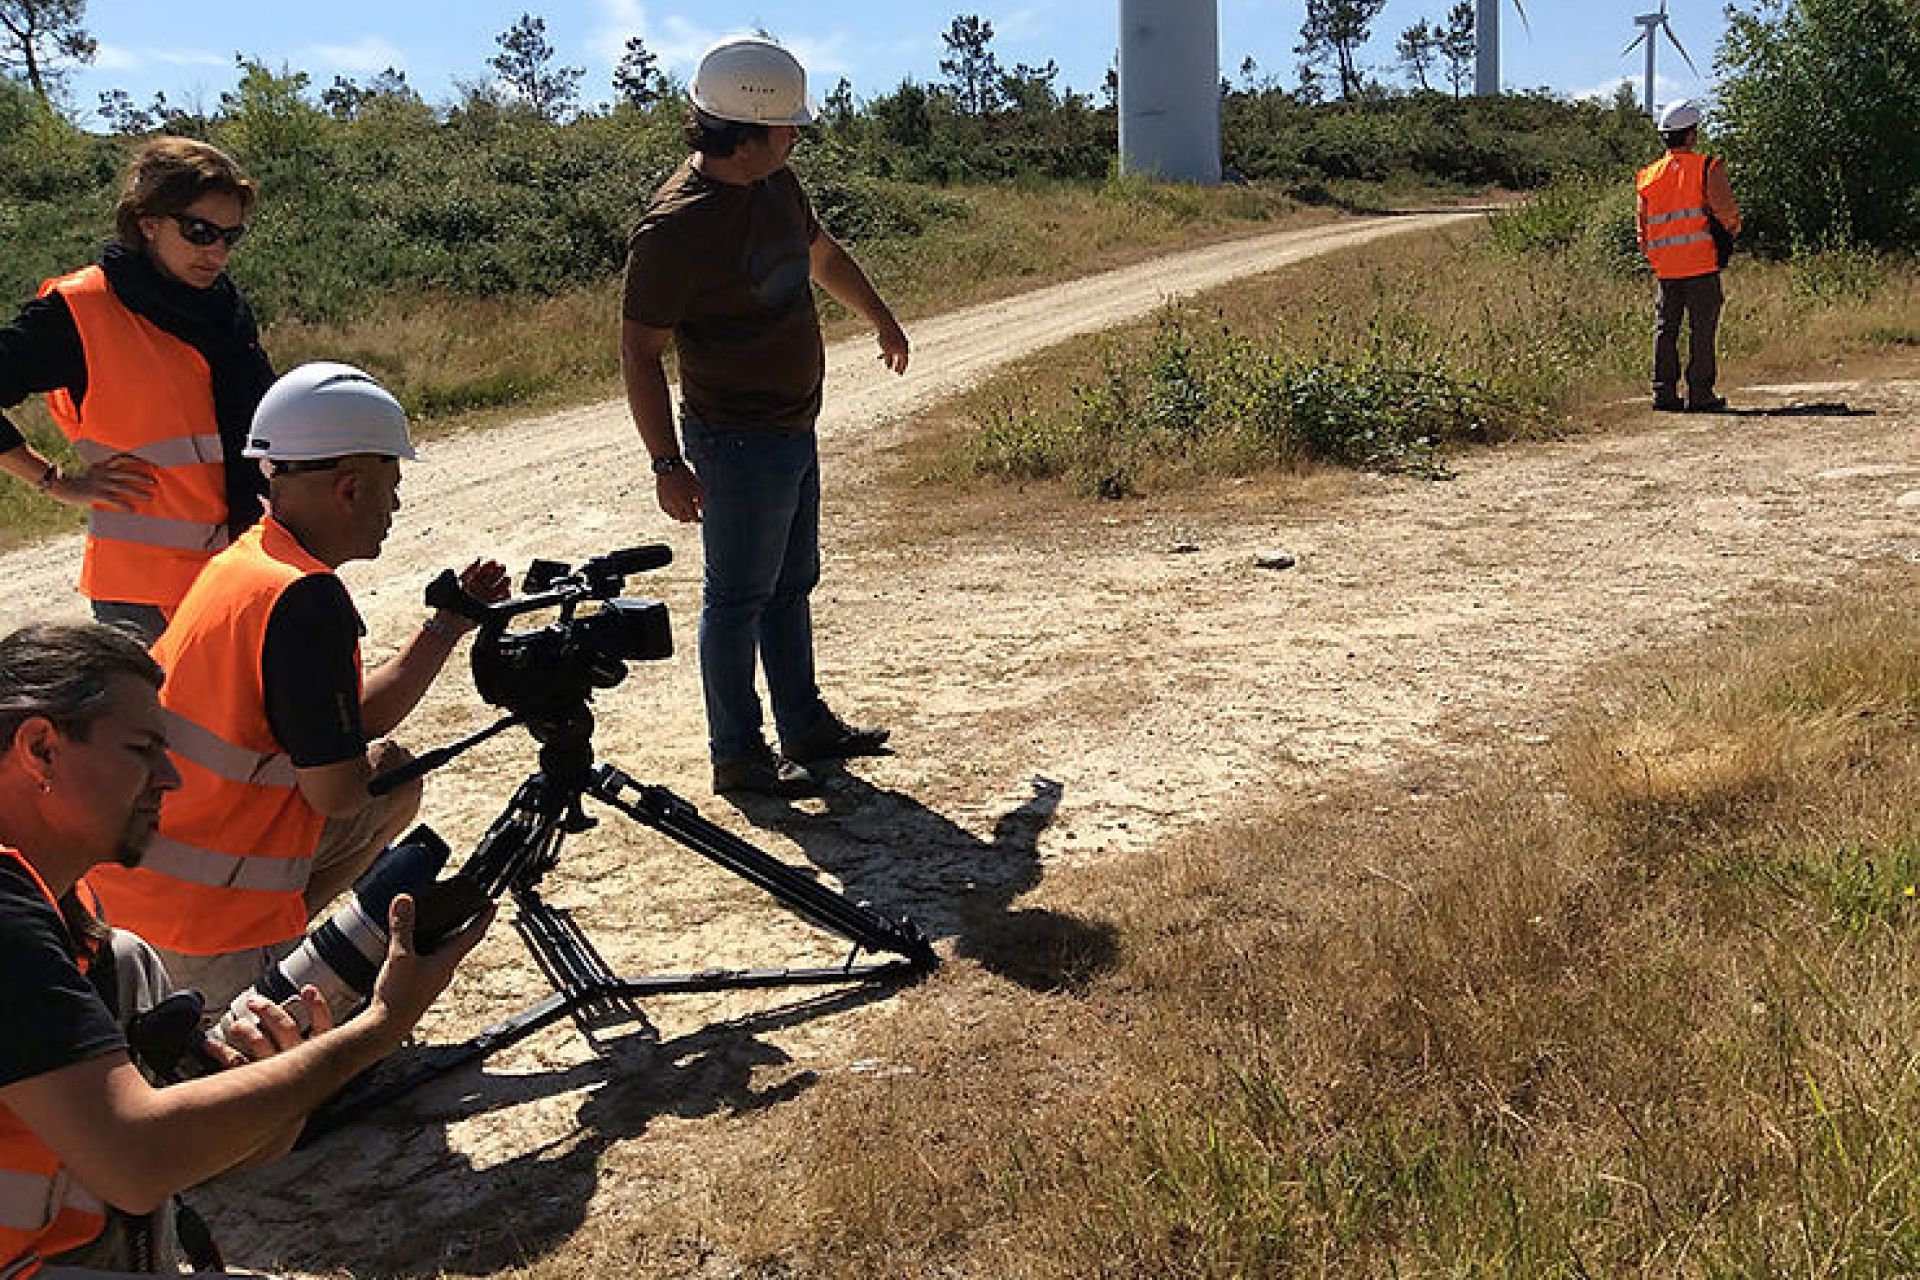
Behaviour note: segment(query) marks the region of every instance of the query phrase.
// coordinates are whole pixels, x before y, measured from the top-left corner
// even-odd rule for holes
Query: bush
[[[974,410],[977,431],[967,463],[975,473],[1021,479],[1067,478],[1083,491],[1113,497],[1136,491],[1151,474],[1169,471],[1241,474],[1314,462],[1443,479],[1447,446],[1506,438],[1517,432],[1522,414],[1484,381],[1460,372],[1443,354],[1396,351],[1388,340],[1358,355],[1284,356],[1277,341],[1263,341],[1208,322],[1194,310],[1176,307],[1164,312],[1146,349],[1132,354],[1110,348],[1100,375],[1074,383],[1065,412],[1047,413],[1020,395],[1002,397]]]
[[[1734,11],[1717,60],[1724,77],[1714,124],[1742,198],[1746,237],[1770,252],[1851,244],[1885,249],[1920,247],[1920,8],[1910,0],[1767,0],[1754,12]]]
[[[1638,244],[1635,220],[1636,195],[1630,183],[1619,176],[1608,179],[1579,175],[1559,179],[1521,204],[1497,214],[1490,223],[1493,244],[1516,256],[1563,252],[1619,275],[1638,274],[1647,268]]]

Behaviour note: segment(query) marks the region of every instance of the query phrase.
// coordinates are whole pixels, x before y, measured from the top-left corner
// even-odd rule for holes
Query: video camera
[[[426,588],[426,604],[454,612],[480,624],[472,649],[472,668],[477,691],[484,700],[523,719],[538,740],[572,722],[594,688],[613,688],[627,675],[627,662],[662,660],[674,654],[667,608],[659,601],[620,597],[627,575],[663,568],[671,562],[671,549],[656,544],[619,550],[588,560],[577,570],[562,562],[534,560],[523,579],[523,594],[492,605],[466,594],[453,570],[445,570]],[[526,631],[508,631],[510,620],[525,614],[558,607],[560,617],[545,627]],[[599,609],[581,614],[581,605],[602,601]]]

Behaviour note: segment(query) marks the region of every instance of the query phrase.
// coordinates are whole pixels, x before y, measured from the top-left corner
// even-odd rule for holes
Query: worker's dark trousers
[[[1713,401],[1717,367],[1715,351],[1718,325],[1724,297],[1719,273],[1688,278],[1659,281],[1654,348],[1653,398],[1660,403],[1680,400],[1679,334],[1684,318],[1689,330],[1689,350],[1685,373],[1686,389],[1685,402],[1695,406]]]

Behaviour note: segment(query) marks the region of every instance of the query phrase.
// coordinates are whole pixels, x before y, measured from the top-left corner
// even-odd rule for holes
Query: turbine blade
[[[1649,32],[1643,31],[1638,37],[1622,50],[1621,56],[1628,54],[1641,45],[1647,39]]]
[[[1531,33],[1530,22],[1523,6],[1519,0],[1514,0],[1514,6],[1522,22],[1524,29],[1530,38]]]
[[[1660,27],[1675,48],[1681,55],[1696,77],[1700,77],[1700,72],[1688,53],[1672,31],[1670,26],[1663,22]]]

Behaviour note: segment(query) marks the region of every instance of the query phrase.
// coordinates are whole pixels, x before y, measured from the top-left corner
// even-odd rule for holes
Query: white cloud
[[[1618,89],[1623,84],[1632,89],[1637,99],[1641,86],[1640,78],[1624,75],[1619,75],[1588,88],[1571,91],[1570,97],[1577,100],[1587,99],[1610,102]]]
[[[366,36],[351,44],[323,44],[313,46],[306,51],[307,55],[326,67],[361,73],[378,73],[390,67],[404,69],[406,61],[405,54],[391,43],[377,36]]]
[[[673,14],[655,23],[649,19],[647,6],[638,0],[597,0],[600,20],[589,40],[595,58],[612,68],[624,56],[626,40],[638,34],[655,57],[660,70],[684,82],[690,79],[701,55],[722,37],[743,33],[744,28],[715,28]],[[820,37],[776,31],[772,34],[799,59],[808,72],[810,89],[816,96],[855,65],[847,36],[838,32]]]
[[[1625,85],[1632,91],[1636,103],[1642,99],[1644,91],[1644,74],[1619,75],[1590,88],[1573,92],[1571,96],[1576,99],[1592,99],[1610,103],[1619,85]],[[1699,90],[1694,82],[1682,82],[1656,70],[1655,83],[1656,106],[1681,97],[1699,97]]]
[[[233,59],[228,55],[204,50],[172,50],[126,47],[103,42],[98,46],[92,66],[98,70],[127,71],[156,65],[183,66],[231,67]]]
[[[1003,39],[1013,42],[1023,42],[1046,34],[1050,28],[1044,9],[1024,8],[1011,11],[992,21],[996,39]]]
[[[117,71],[132,70],[142,65],[142,60],[138,54],[131,50],[101,41],[97,46],[94,60],[92,66],[98,70]]]
[[[852,68],[853,60],[846,54],[847,38],[837,33],[824,37],[797,36],[783,42],[799,60],[807,72],[809,93],[817,99]]]
[[[589,46],[598,61],[608,66],[616,66],[624,55],[626,40],[639,34],[650,50],[659,54],[649,33],[645,7],[636,0],[598,0],[601,20],[590,37]]]
[[[700,55],[727,31],[698,25],[678,16],[669,16],[657,25],[649,20],[646,6],[637,0],[598,0],[600,22],[590,38],[590,46],[598,59],[609,67],[615,66],[624,55],[626,40],[638,34],[655,58],[661,71],[685,79],[689,77]]]

